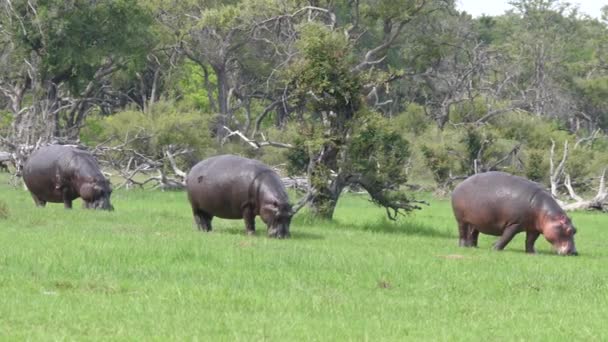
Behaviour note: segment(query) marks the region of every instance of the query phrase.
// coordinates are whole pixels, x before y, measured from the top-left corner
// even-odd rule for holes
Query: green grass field
[[[69,212],[59,204],[50,204],[44,209],[35,208],[28,192],[6,186],[6,178],[0,178],[0,199],[8,203],[9,219],[0,219],[0,339],[5,340],[240,340],[244,341],[337,340],[393,341],[398,340],[586,340],[608,340],[608,265],[607,216],[594,213],[574,213],[579,257],[562,257],[552,254],[548,243],[542,238],[537,241],[538,255],[525,255],[523,233],[516,237],[503,253],[490,250],[495,237],[480,236],[480,249],[457,248],[457,231],[448,200],[431,200],[432,206],[393,223],[384,219],[384,212],[360,196],[345,196],[337,209],[335,222],[314,222],[301,215],[293,219],[291,240],[269,240],[259,220],[257,236],[245,236],[242,221],[215,220],[214,232],[207,234],[194,230],[185,192],[116,191],[112,197],[116,212],[85,211],[78,200]]]

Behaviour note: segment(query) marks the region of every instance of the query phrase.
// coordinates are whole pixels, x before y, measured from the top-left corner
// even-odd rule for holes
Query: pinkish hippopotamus
[[[476,247],[479,233],[501,236],[493,247],[497,250],[502,250],[518,232],[526,231],[525,249],[527,253],[535,253],[534,244],[541,233],[550,242],[559,255],[577,255],[574,240],[576,230],[571,220],[552,196],[539,184],[520,177],[503,172],[486,172],[474,175],[466,179],[455,188],[452,194],[452,205],[455,217],[458,223],[460,237],[459,246]]]
[[[59,145],[48,145],[40,148],[32,153],[25,164],[23,171],[23,179],[37,206],[42,207],[48,202],[63,203],[65,208],[72,208],[72,201],[79,197],[84,201],[85,208],[109,210],[113,210],[110,200],[112,190],[110,184],[101,171],[96,159],[89,152],[71,146]]]
[[[211,231],[211,221],[214,216],[227,219],[244,219],[247,234],[255,234],[255,216],[259,215],[268,228],[267,232],[269,237],[286,238],[290,236],[289,227],[293,213],[286,190],[278,174],[268,166],[258,161],[232,155],[220,155],[203,160],[194,166],[187,175],[186,182],[188,196],[194,217],[195,223],[200,230]]]

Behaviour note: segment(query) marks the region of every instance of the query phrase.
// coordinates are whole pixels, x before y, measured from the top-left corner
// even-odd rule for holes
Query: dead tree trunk
[[[586,200],[577,194],[572,186],[570,175],[565,172],[565,165],[569,152],[568,145],[568,141],[565,141],[563,154],[561,160],[557,166],[555,166],[554,157],[555,143],[552,139],[552,144],[550,152],[550,177],[551,193],[556,200],[564,210],[570,211],[575,210],[597,210],[606,211],[608,208],[606,201],[608,198],[608,192],[606,191],[605,180],[606,169],[604,169],[600,177],[598,191],[594,198]],[[562,177],[564,177],[563,185],[567,190],[569,197],[575,202],[567,203],[559,199],[558,188],[561,182]]]

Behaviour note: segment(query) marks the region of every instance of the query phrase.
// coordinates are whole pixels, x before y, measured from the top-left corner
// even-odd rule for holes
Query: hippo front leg
[[[199,230],[208,232],[212,230],[211,221],[212,220],[212,216],[202,211],[194,209],[193,213],[195,224]]]
[[[42,200],[36,196],[37,195],[32,194],[32,197],[34,201],[36,206],[39,207],[45,207],[46,203],[46,201]]]
[[[68,194],[68,189],[63,189],[62,192],[62,194],[64,206],[65,209],[72,209],[72,198],[71,200]]]
[[[541,233],[534,231],[527,231],[526,234],[526,253],[529,253],[534,254],[535,252],[534,246],[535,242]]]
[[[63,200],[64,204],[64,208],[67,209],[72,209],[72,201],[68,199],[65,199]]]
[[[495,243],[494,248],[496,250],[503,250],[505,247],[513,238],[520,230],[520,225],[518,224],[513,224],[506,227],[498,241]]]

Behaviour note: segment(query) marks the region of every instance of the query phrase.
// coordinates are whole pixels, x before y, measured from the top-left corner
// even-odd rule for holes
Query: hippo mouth
[[[289,230],[284,228],[285,227],[273,227],[268,230],[268,236],[273,238],[282,239],[290,238],[290,234]]]
[[[568,243],[562,245],[557,248],[556,249],[558,255],[567,256],[578,256],[578,252],[573,244],[572,245]]]
[[[110,202],[109,199],[104,198],[100,198],[100,199],[93,201],[85,202],[85,208],[99,210],[105,210],[112,211],[115,209],[114,208]]]

